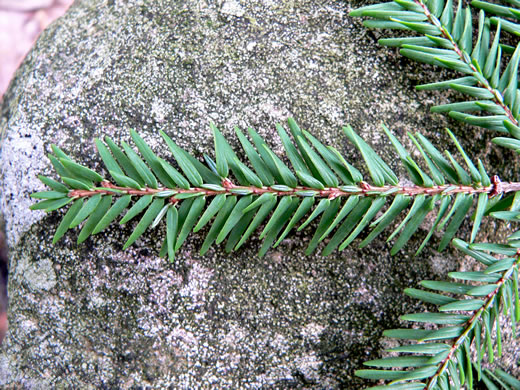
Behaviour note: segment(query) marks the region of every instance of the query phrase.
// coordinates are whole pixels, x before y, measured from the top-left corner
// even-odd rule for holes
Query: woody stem
[[[73,198],[88,197],[98,194],[108,194],[112,195],[125,194],[141,196],[162,194],[175,199],[178,194],[198,194],[206,196],[215,196],[220,194],[237,195],[259,195],[270,193],[276,196],[310,196],[333,199],[339,197],[348,197],[353,195],[364,196],[388,196],[400,194],[411,196],[424,195],[431,196],[436,195],[475,194],[486,193],[492,196],[512,192],[520,191],[520,182],[502,182],[495,176],[490,186],[476,187],[468,185],[439,185],[428,187],[412,185],[405,186],[397,185],[374,186],[362,181],[354,186],[329,187],[321,189],[304,186],[291,187],[273,185],[260,187],[235,185],[228,178],[222,181],[221,186],[209,185],[200,187],[182,188],[155,188],[144,187],[140,189],[119,186],[107,181],[101,182],[101,186],[87,190],[79,189],[71,190],[68,195]]]

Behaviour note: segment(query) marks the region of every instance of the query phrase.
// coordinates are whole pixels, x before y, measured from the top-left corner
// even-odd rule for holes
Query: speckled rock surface
[[[10,245],[10,331],[0,350],[0,385],[18,388],[171,388],[177,389],[362,388],[366,383],[352,375],[368,358],[376,358],[388,342],[381,338],[382,330],[399,325],[398,316],[413,309],[415,304],[401,295],[404,287],[466,265],[465,260],[452,250],[439,254],[428,248],[419,259],[412,256],[424,234],[424,230],[396,257],[389,256],[389,246],[382,239],[363,251],[353,248],[328,257],[303,255],[310,236],[309,230],[291,236],[261,259],[256,256],[260,244],[256,238],[232,256],[216,246],[205,256],[197,255],[205,232],[191,236],[174,265],[156,257],[163,234],[162,228],[149,232],[125,253],[121,246],[132,227],[113,227],[77,246],[75,230],[54,246],[50,241],[62,215],[29,212],[29,193],[43,189],[36,175],[52,173],[46,156],[54,142],[80,161],[102,172],[92,139],[107,134],[118,141],[129,139],[128,128],[136,128],[160,155],[168,155],[157,134],[160,128],[168,132],[179,144],[198,156],[213,149],[208,123],[213,120],[234,144],[233,126],[253,127],[270,140],[276,152],[282,152],[273,125],[293,115],[304,127],[354,160],[358,158],[339,131],[348,122],[392,162],[396,162],[377,126],[383,120],[402,137],[406,131],[426,129],[440,143],[448,138],[440,130],[448,124],[445,118],[429,114],[429,105],[442,100],[441,96],[415,92],[413,85],[435,79],[437,72],[400,58],[394,51],[376,46],[378,33],[368,31],[346,14],[360,2],[294,0],[150,1],[78,0],[65,16],[46,30],[19,70],[5,97],[0,123],[3,139],[1,155],[2,185],[0,192]],[[490,137],[450,123],[470,151],[492,164],[512,157],[486,148]],[[511,367],[518,358],[518,348],[511,342],[502,366]]]

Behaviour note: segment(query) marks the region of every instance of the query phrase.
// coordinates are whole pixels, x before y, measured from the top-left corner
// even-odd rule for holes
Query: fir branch
[[[290,119],[288,123],[292,139],[280,124],[277,128],[290,163],[288,167],[253,129],[249,131],[253,144],[236,128],[237,135],[251,164],[251,168],[241,161],[216,127],[212,125],[215,142],[216,162],[206,154],[204,165],[176,145],[165,133],[161,134],[173,154],[180,171],[154,152],[134,130],[131,135],[140,155],[124,142],[122,150],[109,138],[95,141],[101,157],[113,180],[108,180],[90,169],[75,162],[55,145],[49,158],[63,183],[44,177],[40,178],[52,190],[32,194],[32,198],[45,199],[30,208],[52,211],[72,203],[55,233],[54,243],[68,230],[85,222],[78,238],[78,243],[103,230],[129,207],[119,223],[124,224],[142,214],[140,221],[124,246],[128,247],[146,231],[166,219],[166,237],[161,254],[171,259],[191,231],[197,232],[213,221],[200,253],[205,253],[212,244],[227,240],[226,251],[237,250],[263,222],[267,223],[259,237],[265,239],[260,252],[261,256],[272,246],[278,246],[292,229],[302,230],[317,218],[319,223],[306,253],[314,251],[320,242],[332,235],[323,252],[326,256],[336,249],[343,250],[369,225],[374,230],[359,244],[363,248],[388,227],[412,204],[403,220],[388,239],[398,236],[390,253],[396,254],[418,229],[425,217],[438,207],[437,218],[417,252],[422,250],[435,231],[445,228],[439,248],[443,249],[448,245],[471,208],[474,198],[478,198],[471,241],[475,238],[486,209],[504,194],[520,191],[520,183],[501,182],[496,176],[491,180],[480,161],[475,165],[449,130],[465,170],[447,150],[444,155],[420,134],[409,135],[430,173],[422,169],[390,131],[383,127],[413,184],[400,184],[396,175],[374,150],[349,127],[344,128],[345,134],[361,153],[372,180],[372,185],[335,149],[324,145]],[[392,203],[380,217],[373,221],[390,198]]]
[[[473,368],[471,354],[471,345],[476,349],[477,361],[475,365],[479,381],[482,376],[481,360],[487,351],[489,361],[493,363],[495,347],[499,357],[501,353],[501,340],[499,316],[501,310],[510,317],[514,334],[516,330],[516,324],[520,319],[520,302],[518,296],[518,273],[520,262],[520,250],[516,248],[516,241],[511,241],[510,245],[478,244],[471,245],[456,239],[454,245],[483,264],[486,268],[477,272],[456,272],[448,274],[455,280],[468,281],[473,283],[422,281],[421,286],[443,294],[414,289],[404,290],[407,295],[439,306],[439,313],[428,312],[405,315],[401,318],[415,323],[449,325],[434,330],[420,329],[397,329],[385,332],[386,336],[399,339],[418,340],[418,344],[412,344],[390,349],[389,352],[412,353],[416,355],[384,358],[366,362],[367,366],[387,368],[414,367],[409,371],[394,371],[371,369],[356,371],[357,376],[369,379],[382,379],[391,381],[388,386],[378,386],[373,389],[396,388],[391,384],[402,383],[404,388],[435,389],[462,388],[465,384],[469,389],[473,388]],[[489,255],[485,252],[504,254],[509,257],[501,259]],[[494,326],[496,335],[496,348],[493,344],[492,334]]]
[[[481,69],[477,68],[478,64],[474,64],[470,59],[470,55],[460,47],[447,29],[434,14],[432,14],[425,3],[419,0],[414,0],[415,3],[421,7],[429,22],[440,30],[441,36],[450,42],[452,49],[459,57],[460,61],[464,63],[471,69],[472,73],[480,75],[482,77],[476,77],[477,86],[486,90],[489,92],[493,102],[502,109],[509,120],[513,125],[518,125],[518,120],[513,115],[510,108],[504,103],[504,98],[499,90],[492,87],[490,82],[482,73]],[[470,34],[472,28],[470,19],[467,19],[468,26],[465,26],[465,31],[469,31],[465,34]],[[483,31],[479,29],[478,35],[482,38]],[[468,40],[468,36],[462,36],[460,40],[464,39]],[[446,12],[450,12],[450,9],[445,8]],[[497,36],[499,36],[499,31],[497,31]]]
[[[418,90],[452,89],[478,99],[432,107],[432,112],[446,112],[455,119],[474,125],[506,133],[515,138],[520,138],[519,116],[520,106],[520,93],[518,89],[518,71],[520,60],[520,46],[513,48],[501,43],[501,30],[520,32],[520,28],[512,31],[511,22],[486,17],[484,11],[480,10],[476,41],[473,44],[472,8],[463,9],[460,0],[454,13],[452,0],[413,0],[396,0],[392,2],[366,6],[351,12],[351,16],[363,16],[372,18],[363,23],[369,27],[412,30],[424,36],[381,39],[380,43],[387,46],[399,47],[401,54],[414,60],[451,69],[466,74],[462,78],[417,86]],[[487,11],[502,14],[506,13],[505,9],[479,1],[475,1],[471,4]],[[502,59],[504,53],[512,54],[507,66],[503,70]],[[520,11],[507,9],[508,16],[518,17]],[[496,24],[497,28],[492,41],[490,30],[491,24]],[[513,142],[507,146],[519,151],[519,146]],[[480,115],[469,114],[474,112]]]
[[[494,372],[488,369],[484,369],[482,373],[481,380],[486,386],[489,390],[497,390],[501,389],[506,390],[515,390],[520,389],[520,381],[512,376],[501,369],[497,368]]]

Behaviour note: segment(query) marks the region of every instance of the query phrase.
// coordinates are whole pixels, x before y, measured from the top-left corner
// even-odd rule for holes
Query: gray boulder
[[[235,146],[233,126],[255,128],[270,141],[277,153],[283,153],[273,126],[291,115],[318,138],[339,148],[354,161],[360,160],[339,129],[348,122],[395,166],[395,157],[378,128],[383,120],[402,138],[406,131],[422,130],[443,144],[446,118],[428,113],[430,104],[442,102],[443,96],[415,92],[415,84],[435,80],[439,71],[403,60],[396,52],[376,46],[377,32],[368,31],[346,14],[360,2],[254,0],[124,1],[78,1],[65,15],[44,32],[20,68],[4,99],[0,122],[3,139],[0,163],[2,172],[1,197],[10,249],[9,332],[0,352],[0,384],[17,388],[220,388],[224,389],[295,388],[360,388],[367,384],[353,374],[369,358],[376,358],[389,342],[381,338],[383,329],[399,326],[399,315],[421,307],[403,296],[402,290],[425,278],[444,277],[449,270],[473,266],[452,250],[439,254],[429,247],[420,258],[412,257],[425,231],[393,258],[382,238],[363,251],[354,247],[328,257],[303,255],[312,228],[291,236],[263,258],[258,258],[259,240],[253,239],[240,251],[228,255],[221,246],[214,246],[205,257],[197,255],[205,233],[191,235],[173,265],[157,256],[164,229],[151,231],[125,252],[121,246],[133,227],[114,226],[77,246],[77,230],[69,232],[56,246],[50,242],[63,213],[29,212],[30,193],[44,189],[36,175],[53,173],[46,155],[54,142],[80,162],[104,173],[92,139],[108,134],[117,141],[129,140],[128,128],[136,128],[160,155],[169,155],[158,135],[160,128],[197,157],[213,149],[209,122],[214,121]],[[490,136],[450,123],[472,154],[494,164],[505,156],[496,154],[482,157]],[[510,369],[519,345],[510,343],[501,365]],[[482,238],[495,228],[485,226]],[[459,235],[467,237],[470,224]]]

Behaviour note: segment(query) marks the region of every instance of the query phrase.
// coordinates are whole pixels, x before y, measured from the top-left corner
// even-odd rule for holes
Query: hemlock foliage
[[[49,158],[62,182],[55,182],[48,178],[40,177],[53,190],[31,194],[35,198],[44,199],[31,208],[52,211],[72,203],[55,234],[54,243],[68,230],[85,222],[78,236],[78,243],[101,231],[127,210],[118,223],[123,224],[142,214],[140,221],[123,248],[130,246],[149,228],[153,228],[166,221],[166,236],[161,254],[172,259],[191,231],[197,232],[208,225],[209,231],[200,251],[203,255],[212,245],[226,241],[226,251],[237,250],[263,224],[259,238],[264,239],[259,255],[263,256],[271,246],[277,246],[293,230],[302,230],[315,220],[319,223],[305,253],[310,254],[324,240],[328,241],[322,253],[327,255],[337,249],[344,250],[364,229],[371,229],[370,233],[359,245],[365,247],[403,213],[404,218],[387,239],[396,239],[391,251],[393,255],[403,247],[430,213],[436,213],[435,222],[416,253],[422,250],[435,231],[443,231],[439,251],[448,245],[474,204],[476,217],[473,225],[472,240],[476,237],[483,216],[497,200],[496,183],[492,183],[481,161],[473,163],[450,131],[457,157],[466,164],[463,168],[449,151],[442,153],[424,136],[407,134],[420,152],[425,171],[383,124],[383,130],[389,138],[408,175],[409,185],[400,184],[396,175],[377,153],[348,126],[342,130],[363,156],[372,184],[335,149],[324,145],[290,119],[288,123],[293,139],[280,124],[276,126],[291,167],[286,165],[254,130],[248,130],[252,144],[238,128],[236,132],[252,169],[239,159],[219,130],[212,124],[215,143],[215,159],[206,155],[204,165],[175,144],[167,134],[161,133],[175,160],[178,169],[154,153],[137,132],[131,130],[131,136],[140,155],[124,142],[121,149],[108,137],[95,141],[100,155],[111,177],[109,181],[97,173],[73,161],[55,145]],[[510,192],[512,183],[501,183],[503,193]],[[386,212],[376,217],[386,205]]]
[[[484,266],[473,272],[454,272],[449,275],[455,282],[423,281],[421,286],[437,292],[411,289],[405,291],[408,295],[438,306],[438,311],[404,315],[402,319],[428,327],[387,331],[387,337],[419,341],[415,344],[402,346],[389,351],[393,356],[365,363],[375,369],[358,370],[357,375],[366,378],[383,380],[387,383],[373,388],[404,389],[444,389],[473,388],[475,370],[478,378],[490,389],[519,389],[520,382],[501,370],[494,372],[482,369],[481,362],[485,353],[489,362],[493,362],[495,351],[500,357],[501,349],[500,312],[508,319],[507,325],[515,332],[520,313],[518,299],[519,232],[510,235],[508,244],[468,244],[456,239],[454,245],[480,262]],[[450,69],[460,73],[462,77],[416,86],[420,90],[452,89],[466,97],[463,101],[432,107],[432,112],[444,112],[456,120],[503,133],[503,136],[493,138],[494,143],[520,153],[520,92],[518,88],[518,71],[520,60],[520,45],[514,47],[504,42],[503,34],[520,35],[520,2],[512,0],[499,4],[476,0],[466,7],[461,0],[456,4],[451,0],[395,0],[391,2],[370,5],[353,11],[350,15],[368,17],[363,22],[366,27],[405,30],[413,32],[415,36],[384,38],[378,43],[392,47],[398,47],[401,54],[413,60]],[[520,215],[516,205],[517,193],[491,216],[510,221],[517,221]],[[499,254],[493,258],[489,253]]]
[[[385,230],[392,230],[387,239],[393,240],[392,255],[403,248],[430,213],[434,222],[416,253],[420,253],[436,230],[442,232],[438,249],[443,251],[450,243],[480,264],[473,271],[451,272],[449,281],[422,281],[421,289],[407,288],[405,294],[437,307],[434,311],[407,314],[401,317],[410,327],[385,331],[385,336],[403,340],[402,345],[388,350],[385,358],[365,362],[366,368],[356,372],[357,376],[380,381],[373,389],[447,389],[474,388],[478,380],[490,389],[519,389],[520,382],[502,370],[490,371],[482,366],[483,359],[493,362],[502,352],[501,326],[509,326],[515,334],[520,315],[518,272],[520,261],[520,232],[512,233],[505,244],[475,242],[482,219],[487,216],[508,221],[520,221],[520,183],[502,182],[495,176],[490,177],[482,161],[472,161],[449,129],[453,144],[449,151],[439,151],[423,134],[407,134],[415,150],[407,150],[386,127],[382,126],[407,174],[401,180],[374,150],[348,126],[343,129],[344,134],[360,153],[364,162],[360,172],[335,147],[324,145],[289,118],[288,131],[281,125],[276,126],[286,156],[277,156],[262,137],[251,128],[246,135],[236,128],[236,134],[248,161],[240,158],[216,127],[211,125],[215,142],[214,156],[203,155],[203,161],[182,150],[165,132],[161,135],[173,158],[157,155],[133,129],[130,134],[136,149],[124,142],[119,146],[109,137],[94,140],[107,172],[105,177],[73,160],[55,144],[49,158],[59,178],[39,177],[51,190],[32,194],[39,201],[30,208],[49,212],[69,207],[54,234],[53,243],[63,237],[69,229],[82,225],[77,238],[79,244],[119,219],[120,225],[140,218],[123,248],[130,246],[149,229],[163,228],[166,232],[160,255],[172,261],[189,234],[204,229],[207,235],[199,251],[204,254],[214,245],[225,243],[225,251],[238,250],[258,230],[263,241],[259,255],[280,244],[291,231],[305,229],[312,223],[315,229],[305,254],[310,254],[320,246],[324,255],[347,248],[365,229],[369,232],[358,245],[364,248]],[[520,34],[520,2],[513,0],[501,5],[475,0],[467,7],[449,0],[395,0],[391,2],[367,6],[354,11],[350,15],[367,17],[363,23],[370,28],[384,28],[413,31],[417,36],[380,39],[381,44],[397,48],[410,59],[451,69],[461,73],[461,77],[418,86],[419,90],[452,89],[461,93],[468,100],[432,107],[433,112],[443,112],[460,121],[503,133],[492,142],[520,153],[520,93],[518,89],[519,48],[502,43],[504,33]],[[472,215],[473,226],[469,243],[454,237],[467,215]]]

